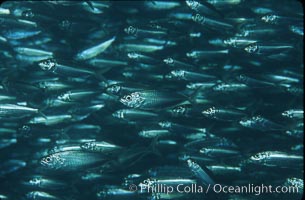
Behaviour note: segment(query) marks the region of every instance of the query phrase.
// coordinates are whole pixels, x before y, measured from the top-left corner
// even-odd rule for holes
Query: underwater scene
[[[302,2],[295,0],[207,0],[70,1],[53,0],[47,1],[3,1],[0,6],[0,200],[279,200],[299,200],[303,198],[304,179],[303,150],[304,123],[303,90],[303,52],[304,18]]]

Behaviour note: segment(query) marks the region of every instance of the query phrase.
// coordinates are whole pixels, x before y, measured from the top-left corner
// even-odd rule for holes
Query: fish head
[[[42,70],[46,71],[50,71],[54,70],[54,69],[56,65],[56,60],[51,58],[52,59],[46,59],[39,62],[38,65]]]
[[[147,130],[143,130],[141,131],[137,134],[141,137],[143,137],[147,138],[151,137],[149,133],[150,132],[145,131]]]
[[[236,46],[235,42],[236,40],[237,39],[232,37],[224,40],[223,39],[223,43],[226,45],[231,46]]]
[[[200,166],[196,163],[194,162],[190,159],[188,159],[187,162],[188,167],[192,170],[190,171],[194,171],[197,172],[195,171],[200,170]]]
[[[136,92],[123,96],[124,97],[120,98],[120,102],[129,107],[133,108],[137,108],[141,107],[141,106],[144,102],[145,101],[143,97],[140,96],[142,95],[138,92]]]
[[[214,117],[214,116],[216,112],[216,111],[215,107],[212,107],[206,110],[202,111],[202,114],[207,117]]]
[[[39,88],[43,89],[47,89],[48,87],[48,82],[42,81],[44,82],[39,82],[38,85]]]
[[[24,125],[19,128],[18,129],[18,134],[19,132],[22,136],[27,137],[31,136],[32,135],[31,132],[31,127],[28,125]]]
[[[282,114],[282,116],[290,118],[292,118],[292,114],[290,110],[286,110],[288,111],[284,111]]]
[[[112,115],[114,117],[120,119],[124,119],[124,110],[119,110],[115,111]]]
[[[261,162],[263,161],[270,156],[270,153],[268,152],[261,152],[256,154],[252,156],[251,156],[249,161],[252,162]]]
[[[245,82],[247,79],[247,77],[243,74],[241,74],[237,76],[236,79],[241,82]]]
[[[293,136],[294,131],[292,130],[287,130],[284,132],[288,135]]]
[[[211,88],[215,91],[225,91],[226,89],[226,84],[224,83],[219,83],[215,85]]]
[[[33,178],[28,181],[29,185],[36,186],[40,186],[40,185],[42,182],[42,177],[35,177]]]
[[[127,54],[128,58],[133,59],[138,59],[139,58],[139,54],[135,52],[131,52]]]
[[[167,57],[169,58],[163,59],[163,61],[164,63],[170,65],[174,63],[174,62],[173,58]]]
[[[62,21],[58,24],[60,29],[63,30],[69,30],[71,28],[72,24],[69,20],[64,20]]]
[[[278,18],[279,17],[273,14],[268,14],[266,15],[261,17],[261,20],[265,22],[265,23],[276,24],[276,22]]]
[[[259,49],[258,44],[256,43],[252,43],[254,44],[251,44],[245,47],[244,50],[249,53],[257,53]]]
[[[303,187],[304,184],[302,179],[300,179],[292,177],[293,178],[287,178],[286,183],[287,186],[302,187]]]
[[[57,169],[61,167],[63,165],[65,161],[60,155],[56,154],[53,154],[49,155],[45,157],[43,157],[40,161],[40,163],[43,167],[51,169]]]
[[[200,148],[200,153],[202,153],[208,155],[210,151],[210,149],[206,148],[202,148],[201,150]]]
[[[191,17],[194,22],[196,22],[200,23],[205,21],[205,18],[201,15],[197,13],[197,14],[192,15],[192,17]]]
[[[31,199],[35,199],[40,198],[39,195],[40,195],[38,191],[32,191],[26,194],[26,198]]]
[[[168,128],[171,128],[172,124],[171,122],[167,121],[160,121],[162,122],[158,122],[158,125],[162,128],[166,128],[164,129]]]
[[[245,119],[241,119],[239,122],[239,124],[243,126],[244,127],[251,127],[252,125],[252,120],[248,118],[243,118]]]
[[[173,108],[172,108],[169,110],[170,114],[176,117],[183,116],[185,115],[187,109],[186,105],[180,105],[178,106],[177,106]]]
[[[170,79],[174,79],[179,80],[184,79],[185,75],[185,71],[183,70],[174,70],[170,72],[167,78]]]
[[[136,35],[137,31],[137,28],[136,28],[132,26],[128,26],[130,27],[123,29],[125,30],[123,31],[129,35]]]
[[[81,149],[87,150],[91,150],[92,149],[96,146],[94,142],[86,142],[84,143],[83,143],[80,145]]]
[[[34,13],[31,9],[27,9],[23,11],[22,10],[21,16],[22,14],[22,17],[28,18],[32,18],[36,15]]]
[[[62,94],[58,96],[58,99],[62,101],[72,101],[70,97],[71,97],[71,91],[67,91],[69,92],[63,93]]]
[[[199,2],[197,1],[191,0],[187,0],[185,1],[188,7],[189,6],[192,10],[196,10],[199,5]]]
[[[121,90],[121,86],[117,84],[113,84],[115,85],[110,85],[110,86],[106,88],[106,91],[111,94],[117,95],[120,91]]]

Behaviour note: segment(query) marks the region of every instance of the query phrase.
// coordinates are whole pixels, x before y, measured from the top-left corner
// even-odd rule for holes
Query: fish
[[[29,177],[21,182],[22,185],[24,185],[28,186],[32,188],[37,188],[53,190],[63,189],[68,188],[68,185],[63,181],[59,179],[54,179],[47,177],[39,175],[34,175],[30,177]]]
[[[120,109],[122,110],[118,110],[113,113],[112,116],[117,118],[129,121],[140,121],[144,119],[152,120],[154,119],[158,119],[159,117],[158,113],[157,113],[146,111],[141,110],[137,109]]]
[[[10,160],[4,161],[0,168],[0,177],[2,177],[15,172],[22,169],[23,168],[27,166],[27,162],[23,161],[24,160],[11,159]]]
[[[140,137],[149,138],[158,138],[172,135],[172,133],[167,130],[163,129],[146,129],[148,130],[143,130],[138,133],[138,134]]]
[[[13,104],[0,104],[0,119],[7,118],[25,118],[23,117],[34,115],[39,113],[39,109],[23,106],[21,106]]]
[[[78,77],[80,75],[91,76],[95,74],[94,70],[77,68],[72,66],[66,65],[65,65],[58,63],[56,59],[51,58],[49,59],[40,60],[38,63],[38,65],[43,71],[47,71],[51,73],[58,74],[62,76]]]
[[[272,131],[283,130],[283,126],[274,122],[271,121],[258,115],[259,116],[254,116],[251,118],[246,118],[239,121],[240,125],[241,125],[244,127],[255,129],[262,131]]]
[[[246,115],[245,113],[237,109],[233,109],[219,108],[211,107],[206,110],[202,111],[202,114],[207,117],[213,119],[227,121],[235,121],[245,117]]]
[[[30,191],[32,192],[28,192],[25,196],[26,196],[26,199],[35,199],[39,198],[46,199],[59,200],[60,198],[51,194],[50,194],[46,192],[40,191]]]
[[[173,106],[184,101],[183,100],[187,99],[182,95],[173,92],[169,92],[154,90],[143,90],[145,91],[140,91],[131,93],[120,98],[120,102],[126,106],[132,108],[147,110],[159,109],[168,107]]]
[[[304,123],[303,87],[304,77],[303,42],[304,30],[302,5],[297,1],[197,0],[94,1],[4,1],[0,7],[0,199],[36,199],[63,200],[101,199],[140,200],[175,199],[179,200],[196,199],[222,199],[227,200],[282,199],[297,200],[303,195]],[[282,194],[263,191],[257,192],[261,184],[286,189]],[[232,187],[245,189],[246,185],[248,195],[239,192],[230,193]]]
[[[98,163],[105,162],[106,160],[105,156],[102,156],[96,153],[92,152],[87,152],[80,150],[75,150],[77,151],[71,150],[65,150],[67,151],[62,151],[48,155],[40,159],[39,163],[43,168],[44,169],[54,170],[59,172],[64,171],[72,172],[81,169],[86,169],[86,167],[91,167],[98,164]]]
[[[85,60],[96,57],[98,55],[103,52],[115,41],[116,37],[111,37],[113,38],[108,39],[97,45],[84,50],[79,52],[75,57],[76,60]]]
[[[304,117],[304,110],[290,109],[292,110],[289,110],[282,112],[282,116],[293,119],[303,119]]]
[[[188,161],[187,159],[187,163],[189,168],[196,177],[206,185],[210,185],[208,184],[214,185],[215,183],[211,178],[198,164],[193,161],[189,159]]]
[[[303,157],[300,155],[289,154],[289,153],[277,151],[264,151],[266,152],[261,152],[254,155],[249,158],[249,162],[252,163],[256,164],[261,165],[272,167],[297,167],[301,166],[301,162],[303,162]]]
[[[119,150],[123,149],[122,148],[122,147],[103,141],[97,142],[99,141],[91,141],[93,142],[88,142],[80,144],[80,149],[91,152],[112,153],[111,152]]]

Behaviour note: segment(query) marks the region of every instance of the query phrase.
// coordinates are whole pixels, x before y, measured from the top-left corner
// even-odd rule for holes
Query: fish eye
[[[262,156],[260,155],[262,154],[257,154],[253,156],[250,158],[253,160],[260,160]]]
[[[63,30],[68,30],[71,26],[71,22],[68,20],[64,20],[59,23],[59,27]]]
[[[183,77],[185,74],[186,73],[182,70],[173,70],[175,71],[171,71],[171,74],[176,77]]]
[[[183,114],[185,111],[185,107],[181,106],[177,106],[179,107],[173,108],[173,112],[177,114]]]
[[[47,162],[47,163],[52,161],[51,157],[47,157],[43,160],[46,162]]]
[[[135,34],[136,32],[136,28],[132,26],[129,26],[126,30],[125,28],[125,32],[128,34]]]
[[[32,199],[36,199],[39,195],[37,192],[33,191],[26,194],[26,196],[27,198]]]
[[[29,9],[24,11],[23,10],[22,15],[24,17],[30,18],[34,17],[34,13]]]
[[[269,155],[268,154],[267,152],[261,152],[263,153],[259,153],[251,157],[253,160],[260,160],[265,158]]]
[[[185,2],[192,8],[193,9],[194,9],[199,6],[199,3],[193,0],[189,0]]]
[[[164,62],[167,64],[173,64],[174,60],[171,58],[167,58],[163,60],[165,61]]]
[[[72,93],[69,91],[66,93],[64,93],[58,96],[58,99],[65,101],[71,101],[70,94]]]
[[[45,82],[41,82],[38,84],[40,88],[45,89],[47,86]]]
[[[182,111],[184,110],[184,107],[182,106],[180,106],[176,109],[181,112]]]
[[[21,129],[23,131],[29,131],[30,129],[31,128],[27,125],[23,125]]]
[[[197,56],[197,53],[193,51],[192,52],[186,53],[187,57],[188,57],[192,58]]]
[[[54,66],[55,68],[56,62],[54,59],[46,59],[48,60],[44,60],[42,61],[38,64],[42,70],[46,70],[44,71],[51,70]]]
[[[128,95],[124,98],[129,101],[133,98],[129,95]]]
[[[245,47],[245,51],[249,53],[254,53],[258,51],[258,46],[255,42],[255,44],[250,44],[249,46]]]
[[[288,111],[284,111],[282,114],[282,116],[289,117],[291,117],[290,112]]]
[[[87,143],[82,144],[82,148],[87,149],[91,149],[89,148],[93,146],[93,144],[89,142]]]
[[[115,84],[112,88],[113,91],[118,92],[120,90],[120,86],[116,85]]]
[[[238,79],[242,81],[246,79],[246,76],[244,74],[240,74],[242,75],[239,75]]]
[[[200,152],[203,153],[207,153],[208,151],[208,149],[207,148],[204,148],[200,149]]]
[[[215,107],[212,107],[203,112],[205,114],[211,114],[215,113]]]
[[[194,15],[196,16],[192,16],[192,18],[195,22],[199,22],[203,20],[205,18],[199,14]]]
[[[272,14],[268,14],[270,15],[263,16],[262,19],[263,21],[267,22],[271,22],[275,20],[276,18],[276,16]]]
[[[129,53],[126,55],[130,58],[135,59],[139,57],[139,55],[137,53],[133,52]]]

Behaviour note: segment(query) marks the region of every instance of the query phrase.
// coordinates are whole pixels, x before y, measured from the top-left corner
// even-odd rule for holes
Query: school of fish
[[[57,1],[4,1],[0,8],[0,200],[74,200],[97,199],[141,200],[212,199],[231,200],[282,199],[297,200],[302,198],[304,185],[303,150],[304,120],[303,97],[303,5],[297,0],[194,0],[176,1],[172,0],[112,1]],[[260,194],[240,192],[236,187],[262,185],[285,188],[296,188],[298,192],[268,191]],[[181,186],[192,191],[168,191]],[[233,187],[232,192],[214,190],[220,188]]]

